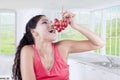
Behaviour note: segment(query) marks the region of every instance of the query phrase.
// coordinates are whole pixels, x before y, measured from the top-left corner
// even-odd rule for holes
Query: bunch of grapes
[[[54,28],[59,32],[60,32],[65,29],[68,25],[69,21],[68,20],[63,18],[62,20],[58,20],[56,17],[54,20]]]

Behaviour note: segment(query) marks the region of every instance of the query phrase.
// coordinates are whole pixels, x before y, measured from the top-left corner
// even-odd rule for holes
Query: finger
[[[73,13],[70,15],[73,17],[75,17],[75,14]]]
[[[72,18],[73,16],[74,18],[75,14],[71,12],[68,12]]]
[[[63,18],[63,15],[67,13],[67,11],[63,11],[61,14]]]
[[[64,13],[63,16],[65,18],[71,17],[71,13],[67,11],[67,12]]]
[[[63,17],[64,18],[71,18],[75,16],[76,15],[70,12],[68,12],[64,14]]]

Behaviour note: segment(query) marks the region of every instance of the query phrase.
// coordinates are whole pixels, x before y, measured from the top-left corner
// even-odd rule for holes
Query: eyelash
[[[48,22],[42,22],[42,24],[48,24]]]

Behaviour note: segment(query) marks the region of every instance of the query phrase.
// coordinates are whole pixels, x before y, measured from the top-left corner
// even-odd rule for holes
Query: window
[[[84,26],[92,30],[93,31],[104,40],[106,41],[106,45],[105,47],[100,49],[94,50],[94,52],[102,55],[107,55],[120,56],[120,5],[116,6],[115,6],[107,8],[94,10],[87,12],[83,13],[80,11],[79,10],[74,13],[78,14],[75,16],[77,17],[77,21]],[[59,38],[60,40],[67,39],[77,40],[84,39],[82,40],[86,39],[82,34],[81,37],[79,32],[75,31],[69,27],[61,33],[59,34]]]
[[[103,35],[105,35],[106,30],[105,32],[104,30],[106,29],[106,26],[102,25],[104,24],[104,22],[103,18],[104,20],[103,15],[103,10],[94,10],[96,11],[91,11],[93,23],[94,24],[93,27],[94,25],[94,30],[93,30],[96,34],[102,38]],[[106,50],[102,51],[104,50],[98,49],[94,51],[99,54],[106,54],[104,53],[105,51]],[[103,32],[104,34],[102,34]]]
[[[15,12],[11,11],[2,11],[4,10],[0,11],[0,54],[13,54],[15,50]]]
[[[106,14],[107,12],[108,17],[106,21],[106,52],[108,55],[112,55],[119,56],[120,54],[120,6],[116,6],[114,7],[113,7],[106,9]]]
[[[102,38],[106,40],[106,44],[105,48],[104,48],[100,50],[96,50],[97,53],[109,55],[118,56],[120,55],[120,6],[116,6],[112,7],[104,9],[96,10],[91,13],[95,15],[94,16],[95,21],[94,19],[95,28],[95,32],[102,37]]]

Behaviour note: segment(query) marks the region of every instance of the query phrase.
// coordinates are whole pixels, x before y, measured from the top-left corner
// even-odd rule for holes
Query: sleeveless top
[[[35,45],[33,45],[34,53],[34,69],[36,80],[69,80],[69,66],[63,59],[56,46],[53,42],[52,44],[54,55],[54,62],[50,70],[47,70],[42,63],[42,61],[41,60],[38,52]]]

